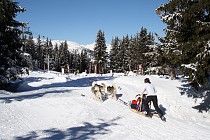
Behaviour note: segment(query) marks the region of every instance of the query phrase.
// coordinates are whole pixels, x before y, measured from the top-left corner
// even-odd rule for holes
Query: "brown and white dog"
[[[104,82],[96,81],[98,82],[94,81],[92,84],[91,90],[94,95],[95,100],[100,101],[104,101],[110,97],[115,100],[117,100],[117,95],[116,97],[117,90],[115,85],[113,84],[107,84]]]
[[[103,97],[102,93],[103,89],[104,89],[106,88],[100,85],[96,83],[98,82],[93,82],[92,85],[91,90],[94,95],[94,99],[98,101],[103,101]]]
[[[117,90],[115,85],[108,85],[106,88],[108,96],[115,100],[117,100],[117,95],[116,97]]]

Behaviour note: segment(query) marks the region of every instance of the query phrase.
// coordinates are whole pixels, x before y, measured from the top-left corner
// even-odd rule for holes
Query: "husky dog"
[[[91,90],[94,95],[95,99],[95,100],[100,101],[102,101],[102,96],[98,85],[96,85],[92,87]]]
[[[91,90],[94,95],[95,100],[99,101],[103,101],[103,97],[102,93],[103,89],[105,89],[103,86],[99,85],[95,82],[93,82],[92,85]]]
[[[108,96],[115,100],[117,100],[116,92],[117,92],[115,85],[108,85],[110,86],[106,86],[108,87],[106,88]]]
[[[91,90],[94,95],[95,100],[100,101],[104,101],[110,97],[113,99],[117,100],[116,93],[116,89],[115,85],[108,85],[108,86],[104,83],[98,83],[94,81],[92,84]]]

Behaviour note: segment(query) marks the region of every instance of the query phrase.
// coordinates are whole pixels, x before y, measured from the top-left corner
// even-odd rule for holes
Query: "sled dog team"
[[[110,96],[113,99],[117,100],[116,93],[117,92],[116,87],[114,84],[108,85],[104,83],[98,83],[94,81],[92,84],[91,90],[94,95],[95,99],[95,100],[99,101],[103,101],[109,98]]]
[[[143,88],[142,89],[141,94],[137,94],[136,97],[138,99],[130,101],[130,106],[131,108],[137,110],[135,111],[145,112],[145,116],[148,117],[150,116],[150,109],[151,101],[153,105],[161,120],[165,121],[165,119],[164,115],[162,111],[159,107],[158,104],[158,100],[156,92],[158,92],[153,84],[152,85],[149,78],[145,78],[144,81],[145,84]],[[109,97],[111,96],[113,99],[117,100],[116,93],[116,89],[115,85],[111,85],[107,86],[104,83],[98,84],[95,82],[93,82],[92,85],[91,91],[93,92],[95,99],[99,101],[103,101]]]

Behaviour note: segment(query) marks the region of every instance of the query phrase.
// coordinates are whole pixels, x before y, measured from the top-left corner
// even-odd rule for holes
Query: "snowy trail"
[[[100,139],[104,140],[117,139],[123,139],[123,140],[140,138],[146,140],[156,139],[160,140],[165,139],[181,139],[188,140],[197,139],[206,140],[210,139],[210,112],[198,113],[198,110],[191,108],[197,104],[193,99],[185,96],[181,96],[178,88],[182,83],[178,80],[173,81],[168,79],[160,78],[156,76],[148,76],[157,88],[159,102],[165,110],[167,122],[163,122],[158,118],[154,117],[151,119],[143,117],[131,111],[127,106],[120,102],[109,99],[102,103],[94,100],[91,92],[90,91],[90,82],[94,79],[87,78],[80,77],[73,76],[69,78],[72,79],[66,82],[66,76],[59,76],[55,74],[45,74],[37,74],[41,80],[37,83],[32,80],[27,81],[21,89],[29,89],[29,85],[33,85],[32,90],[9,94],[5,92],[0,95],[0,139],[12,140],[23,139],[79,139]],[[118,76],[112,79],[101,77],[96,77],[95,79],[102,80],[116,84],[118,91],[119,98],[126,102],[131,100],[140,92],[145,76]],[[76,79],[80,79],[77,86],[77,83],[72,84]],[[40,86],[44,88],[33,89]],[[37,76],[35,71],[33,76]],[[78,85],[87,85],[82,87]],[[75,86],[67,86],[67,84]],[[57,84],[61,85],[60,88]],[[46,78],[41,78],[42,76]]]

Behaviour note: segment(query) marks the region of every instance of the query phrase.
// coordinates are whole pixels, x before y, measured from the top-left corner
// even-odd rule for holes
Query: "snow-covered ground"
[[[154,75],[148,76],[124,76],[121,74],[116,74],[112,77],[108,74],[103,76],[95,75],[64,75],[54,72],[30,72],[30,75],[23,76],[24,81],[17,86],[12,86],[19,92],[13,92],[0,91],[0,139],[5,140],[33,139],[31,140],[44,139],[57,140],[61,139],[70,140],[78,139],[115,140],[135,140],[133,139],[151,140],[155,139],[162,140],[210,140],[210,112],[205,112],[199,113],[198,110],[193,108],[203,102],[203,99],[188,97],[182,92],[187,92],[186,84],[184,79],[172,80]],[[159,102],[167,120],[165,123],[158,118],[154,116],[152,119],[141,116],[131,111],[122,101],[127,102],[135,98],[136,94],[140,93],[143,81],[146,77],[150,78],[151,82],[155,85],[158,91],[158,96]],[[115,84],[117,88],[118,101],[111,99],[101,102],[94,100],[91,91],[91,83],[94,81],[103,81]]]

